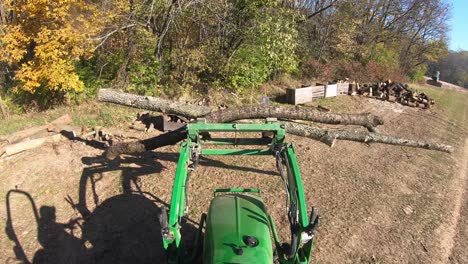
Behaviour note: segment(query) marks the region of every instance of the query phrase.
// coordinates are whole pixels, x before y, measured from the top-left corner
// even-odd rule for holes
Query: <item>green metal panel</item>
[[[177,166],[173,189],[171,203],[169,220],[169,224],[170,232],[173,236],[176,244],[177,248],[179,248],[181,238],[179,225],[178,221],[181,216],[182,218],[185,205],[185,188],[187,177],[187,171],[189,158],[190,146],[190,141],[181,143],[181,149],[179,159]],[[170,240],[163,239],[163,245],[165,249],[168,249],[169,244],[173,243],[174,241]]]
[[[258,189],[252,188],[217,188],[219,189],[215,189],[214,192],[215,196],[218,193],[224,193],[228,192],[235,193],[255,193],[259,194],[262,192]]]
[[[299,168],[295,154],[294,149],[292,144],[291,143],[288,147],[287,152],[288,158],[291,164],[291,165],[295,179],[297,188],[297,193],[299,209],[299,217],[302,227],[307,227],[308,223],[309,224],[307,211],[306,204],[303,187],[300,173]]]
[[[260,196],[248,193],[241,194],[237,193],[217,196],[212,200],[207,217],[204,243],[203,264],[222,263],[248,263],[269,264],[273,263],[272,245],[270,237],[269,222],[263,202]],[[257,246],[249,246],[246,242],[246,237],[251,237],[258,241]]]
[[[205,230],[203,253],[204,263],[272,263],[272,247],[270,237],[270,228],[273,234],[279,257],[279,261],[284,264],[289,263],[308,263],[313,240],[299,246],[298,253],[291,259],[286,259],[281,254],[280,242],[275,229],[273,220],[267,214],[257,189],[219,189],[214,193],[228,192],[233,194],[216,195],[211,204],[206,221],[207,225]],[[262,155],[273,155],[272,150],[279,146],[283,146],[285,131],[283,126],[278,123],[267,122],[266,124],[214,124],[196,123],[188,125],[188,140],[182,143],[173,188],[168,226],[170,235],[163,234],[163,244],[168,254],[168,263],[190,263],[191,259],[186,257],[182,246],[179,222],[184,215],[185,203],[185,188],[187,180],[188,166],[191,155]],[[303,188],[298,165],[292,145],[287,145],[286,155],[291,174],[288,179],[293,186],[290,190],[294,190],[293,198],[299,213],[300,232],[304,231],[309,223]],[[201,142],[199,132],[261,132],[269,131],[274,132],[274,139],[243,139],[239,138],[231,139],[215,139]],[[268,142],[272,144],[270,149],[203,149],[202,144],[210,143],[217,145],[264,144]],[[257,246],[250,248],[244,240],[244,236],[255,237],[259,242]],[[191,154],[192,146],[195,151]]]
[[[209,144],[216,145],[267,145],[271,143],[273,139],[269,138],[212,138],[208,140],[203,140],[200,142],[204,145],[211,145]]]
[[[198,140],[198,136],[200,132],[260,132],[271,131],[275,133],[275,142],[282,142],[285,136],[285,132],[284,125],[277,123],[277,122],[261,124],[207,124],[199,122],[200,123],[191,123],[187,125],[188,133],[188,137],[194,142]]]
[[[258,150],[260,149],[202,149],[201,154],[204,155],[271,155],[272,153],[270,149]]]

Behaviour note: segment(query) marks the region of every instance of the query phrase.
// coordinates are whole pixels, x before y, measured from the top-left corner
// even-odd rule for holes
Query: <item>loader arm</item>
[[[209,245],[216,251],[216,243],[222,243],[222,241],[205,241],[201,238],[197,239],[194,251],[190,257],[186,257],[186,251],[180,231],[187,205],[187,183],[198,162],[199,156],[214,155],[270,155],[276,157],[277,165],[287,193],[287,211],[291,233],[291,241],[287,243],[281,243],[278,238],[273,219],[265,212],[265,222],[274,239],[277,259],[281,263],[308,263],[312,248],[314,228],[318,221],[318,217],[311,217],[312,224],[309,220],[301,177],[293,145],[284,142],[285,136],[284,126],[274,120],[267,119],[266,124],[206,124],[203,120],[187,125],[188,133],[188,139],[181,143],[180,153],[174,181],[168,220],[164,214],[161,223],[163,243],[169,263],[194,263],[198,260],[204,263],[211,263],[208,259],[208,253],[203,253],[203,248]],[[220,213],[221,208],[234,208],[222,213],[232,215],[237,203],[245,203],[244,207],[248,209],[250,198],[245,200],[245,193],[250,193],[252,189],[228,189],[227,196],[221,199],[213,199],[210,208],[218,208],[209,211],[208,216],[202,215],[200,223],[198,237],[203,236],[203,227],[205,223],[211,225],[216,222],[213,219],[223,218],[213,216]],[[244,236],[238,235],[241,240],[238,244],[232,242],[223,244],[232,245],[233,256],[226,256],[225,262],[232,262],[234,257],[237,263],[249,263],[241,261],[242,257],[236,256],[240,251],[245,258],[249,254],[243,254],[243,248],[256,238],[246,241]],[[231,148],[227,149],[219,148],[204,148],[208,145],[266,145],[259,149]],[[238,138],[237,135],[246,132],[255,132],[267,133],[273,137],[251,138]],[[235,138],[212,138],[206,135],[211,132],[231,132],[236,134]],[[240,220],[236,224],[242,223],[242,212],[236,215]],[[204,230],[209,233],[214,228],[210,226]],[[214,204],[224,204],[233,206],[218,206]],[[263,204],[260,197],[258,204]],[[261,210],[255,215],[262,215]],[[211,236],[215,240],[219,236]],[[252,249],[248,250],[260,250],[260,248]],[[244,221],[250,221],[246,217]],[[220,226],[230,226],[225,224]]]

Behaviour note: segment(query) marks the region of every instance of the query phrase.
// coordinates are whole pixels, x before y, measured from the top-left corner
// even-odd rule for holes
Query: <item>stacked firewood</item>
[[[398,82],[393,82],[390,80],[386,80],[388,81],[383,82],[368,84],[358,85],[357,89],[357,93],[361,95],[388,101],[393,102],[397,102],[401,104],[413,107],[418,107],[426,109],[430,107],[436,102],[424,93],[421,93],[416,90],[411,89],[407,84],[403,84]]]

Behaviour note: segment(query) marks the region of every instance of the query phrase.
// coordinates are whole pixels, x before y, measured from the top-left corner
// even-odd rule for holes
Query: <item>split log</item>
[[[57,142],[61,141],[62,137],[62,135],[60,134],[56,134],[51,136],[35,139],[30,140],[22,142],[16,144],[8,145],[4,148],[4,152],[6,156],[10,156],[21,152],[39,147],[43,145],[44,143],[49,142]]]
[[[34,135],[40,132],[45,131],[54,127],[53,126],[70,124],[72,121],[71,117],[67,114],[60,117],[53,121],[49,124],[30,128],[20,131],[13,133],[13,134],[3,138],[3,140],[9,141],[7,142],[11,144],[18,142]]]
[[[261,119],[270,117],[293,120],[300,120],[311,121],[319,123],[343,125],[360,125],[366,127],[372,131],[375,127],[384,123],[382,118],[369,113],[357,114],[339,114],[328,112],[323,112],[313,108],[296,108],[273,106],[258,105],[256,106],[246,106],[215,111],[210,113],[205,117],[208,123],[226,123],[242,119]]]
[[[114,103],[146,110],[161,112],[168,114],[174,114],[183,116],[188,118],[192,118],[201,117],[206,115],[211,112],[211,108],[203,106],[199,106],[187,104],[182,102],[176,102],[159,98],[148,96],[143,96],[131,94],[126,93],[111,89],[100,89],[98,93],[98,100],[105,102]]]

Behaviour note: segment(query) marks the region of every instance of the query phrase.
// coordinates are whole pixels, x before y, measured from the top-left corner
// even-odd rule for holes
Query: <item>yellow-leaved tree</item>
[[[0,32],[4,32],[0,37],[0,60],[7,63],[15,68],[14,78],[18,81],[17,89],[21,89],[32,94],[42,87],[52,92],[63,91],[83,91],[84,85],[75,71],[74,62],[82,58],[86,58],[92,55],[93,45],[91,37],[100,29],[98,10],[93,3],[81,0],[6,0],[4,3],[10,11],[10,19]]]

